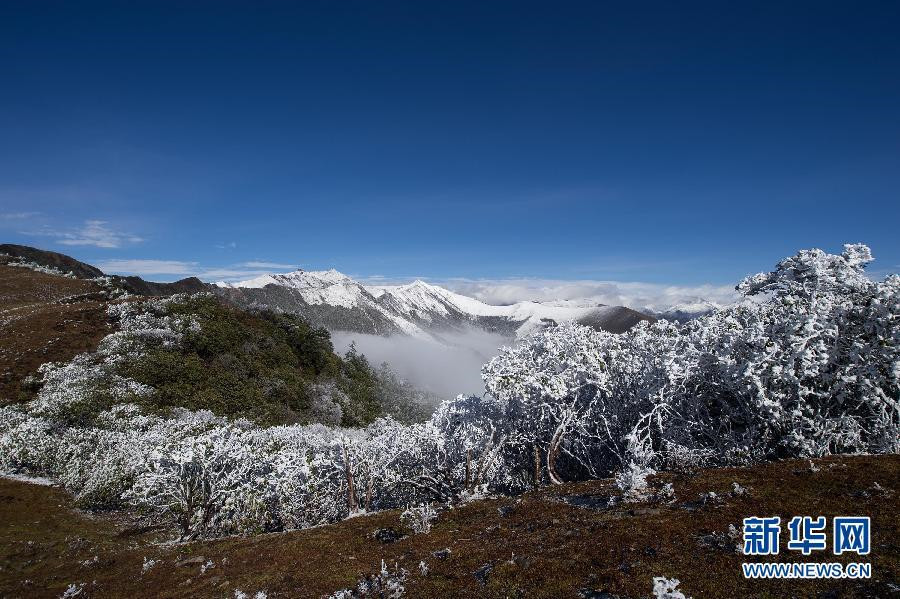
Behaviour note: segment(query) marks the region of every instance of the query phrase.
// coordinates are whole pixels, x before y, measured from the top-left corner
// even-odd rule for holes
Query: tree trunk
[[[549,445],[547,455],[547,460],[548,476],[553,484],[562,484],[563,480],[560,478],[555,469],[555,463],[559,447],[561,443],[567,426],[571,416],[567,413],[562,419],[554,432]]]
[[[470,490],[471,484],[471,449],[466,451],[465,477],[465,486],[466,490]]]
[[[352,512],[356,511],[357,507],[352,470],[348,452],[345,444],[344,449],[344,453],[345,471],[347,480],[348,494],[348,507],[351,513]]]

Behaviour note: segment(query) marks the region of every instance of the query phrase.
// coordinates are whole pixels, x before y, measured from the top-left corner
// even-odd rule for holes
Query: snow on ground
[[[13,473],[0,473],[0,478],[37,485],[46,486],[54,486],[55,483],[51,480],[47,478]]]

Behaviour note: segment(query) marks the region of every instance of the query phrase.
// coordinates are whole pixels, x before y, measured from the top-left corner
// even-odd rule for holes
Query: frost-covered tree
[[[483,368],[487,389],[505,404],[505,413],[522,440],[546,451],[548,476],[556,483],[562,470],[570,477],[590,476],[633,464],[664,466],[679,462],[726,463],[789,456],[815,456],[838,452],[897,452],[900,415],[898,404],[900,277],[893,275],[880,282],[869,281],[862,270],[872,255],[864,245],[847,245],[842,255],[830,255],[818,250],[804,251],[779,263],[774,271],[747,278],[737,288],[749,297],[763,295],[760,301],[748,301],[679,326],[671,323],[640,324],[621,336],[571,325],[550,329],[518,347],[507,349]]]

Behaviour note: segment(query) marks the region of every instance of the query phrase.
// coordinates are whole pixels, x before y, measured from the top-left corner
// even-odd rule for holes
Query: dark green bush
[[[188,330],[178,348],[160,347],[126,361],[121,368],[121,374],[153,388],[155,393],[140,400],[144,407],[154,412],[165,413],[176,407],[211,410],[215,414],[232,417],[245,417],[266,425],[314,422],[316,418],[313,412],[314,395],[324,382],[332,382],[342,393],[334,396],[342,412],[341,424],[345,426],[363,426],[388,413],[401,417],[418,413],[413,409],[388,409],[379,392],[383,388],[377,371],[353,347],[344,358],[335,355],[328,330],[313,327],[298,316],[266,311],[243,311],[207,296],[196,296],[168,306],[169,314],[193,316],[199,323],[199,330]]]

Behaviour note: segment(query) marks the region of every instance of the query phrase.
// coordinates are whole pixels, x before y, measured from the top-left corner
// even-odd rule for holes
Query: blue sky
[[[284,2],[122,3],[6,1],[0,4],[0,239],[61,251],[89,262],[165,281],[196,273],[210,280],[290,267],[331,268],[363,277],[499,280],[507,279],[637,281],[660,285],[728,285],[806,246],[838,251],[844,242],[866,242],[874,248],[876,273],[900,271],[900,37],[896,34],[900,5],[895,2],[694,3],[690,2]]]

